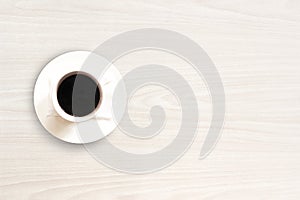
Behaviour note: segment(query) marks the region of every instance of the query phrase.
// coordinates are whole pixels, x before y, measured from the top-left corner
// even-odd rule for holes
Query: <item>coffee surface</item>
[[[86,75],[77,73],[72,75],[68,76],[61,81],[58,87],[57,94],[58,103],[62,109],[68,114],[77,117],[82,117],[87,115],[94,111],[97,107],[100,102],[100,89],[96,82],[93,79]]]

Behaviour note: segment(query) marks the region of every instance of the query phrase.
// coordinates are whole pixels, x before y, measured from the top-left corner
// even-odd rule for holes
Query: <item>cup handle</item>
[[[49,98],[51,103],[48,108],[48,110],[46,116],[47,117],[60,117],[58,113],[56,112],[54,108],[52,96],[53,90],[53,85],[51,79],[49,79],[48,82],[49,91],[52,91],[47,95],[49,95],[48,98]]]

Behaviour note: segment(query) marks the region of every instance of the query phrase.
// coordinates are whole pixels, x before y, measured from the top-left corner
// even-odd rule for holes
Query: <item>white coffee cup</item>
[[[101,105],[101,104],[103,97],[102,87],[101,87],[100,83],[93,75],[83,71],[73,71],[66,74],[53,84],[51,98],[52,96],[52,101],[54,109],[58,115],[64,119],[69,121],[72,122],[81,122],[86,121],[92,118],[96,117],[98,111]],[[57,94],[58,90],[58,89],[63,81],[69,77],[73,76],[74,75],[82,75],[94,81],[94,82],[97,86],[97,88],[99,91],[100,97],[96,107],[95,106],[94,110],[86,115],[82,116],[78,116],[72,115],[66,112],[62,107],[59,102]]]

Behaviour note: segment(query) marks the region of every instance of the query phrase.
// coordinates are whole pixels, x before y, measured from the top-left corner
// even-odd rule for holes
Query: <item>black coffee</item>
[[[63,110],[68,114],[77,117],[82,117],[87,115],[94,111],[100,102],[100,89],[97,83],[93,79],[86,75],[77,73],[65,77],[60,83],[58,87],[57,94],[58,103]]]

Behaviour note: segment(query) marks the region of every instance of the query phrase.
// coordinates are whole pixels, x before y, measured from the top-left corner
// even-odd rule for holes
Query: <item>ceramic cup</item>
[[[59,79],[53,84],[52,91],[52,101],[54,109],[60,117],[70,122],[83,122],[95,117],[100,107],[103,98],[103,94],[101,86],[99,82],[93,75],[86,72],[80,71],[73,71],[66,74]],[[77,88],[81,90],[94,90],[90,92],[92,92],[96,89],[95,93],[97,93],[99,97],[97,100],[95,107],[91,107],[91,105],[85,105],[85,104],[93,102],[94,99],[85,99],[81,100],[81,97],[79,93],[75,95],[72,92],[73,88],[62,86],[68,84],[68,86],[72,86],[72,82],[75,76],[78,82],[76,86],[85,88]],[[81,101],[79,103],[81,108],[78,108],[77,110],[85,110],[84,106],[89,107],[87,113],[79,115],[75,113],[70,113],[70,110],[75,110],[77,105],[75,102],[74,104],[70,103],[70,105],[66,105],[62,104],[63,100],[60,99],[65,98],[67,94],[69,99],[75,97]],[[93,98],[93,94],[88,96]],[[86,87],[81,85],[86,84]],[[92,88],[86,88],[90,86]],[[81,81],[85,81],[84,83]],[[60,88],[64,87],[64,89]],[[72,80],[67,79],[73,79]],[[94,85],[92,83],[93,81]]]

